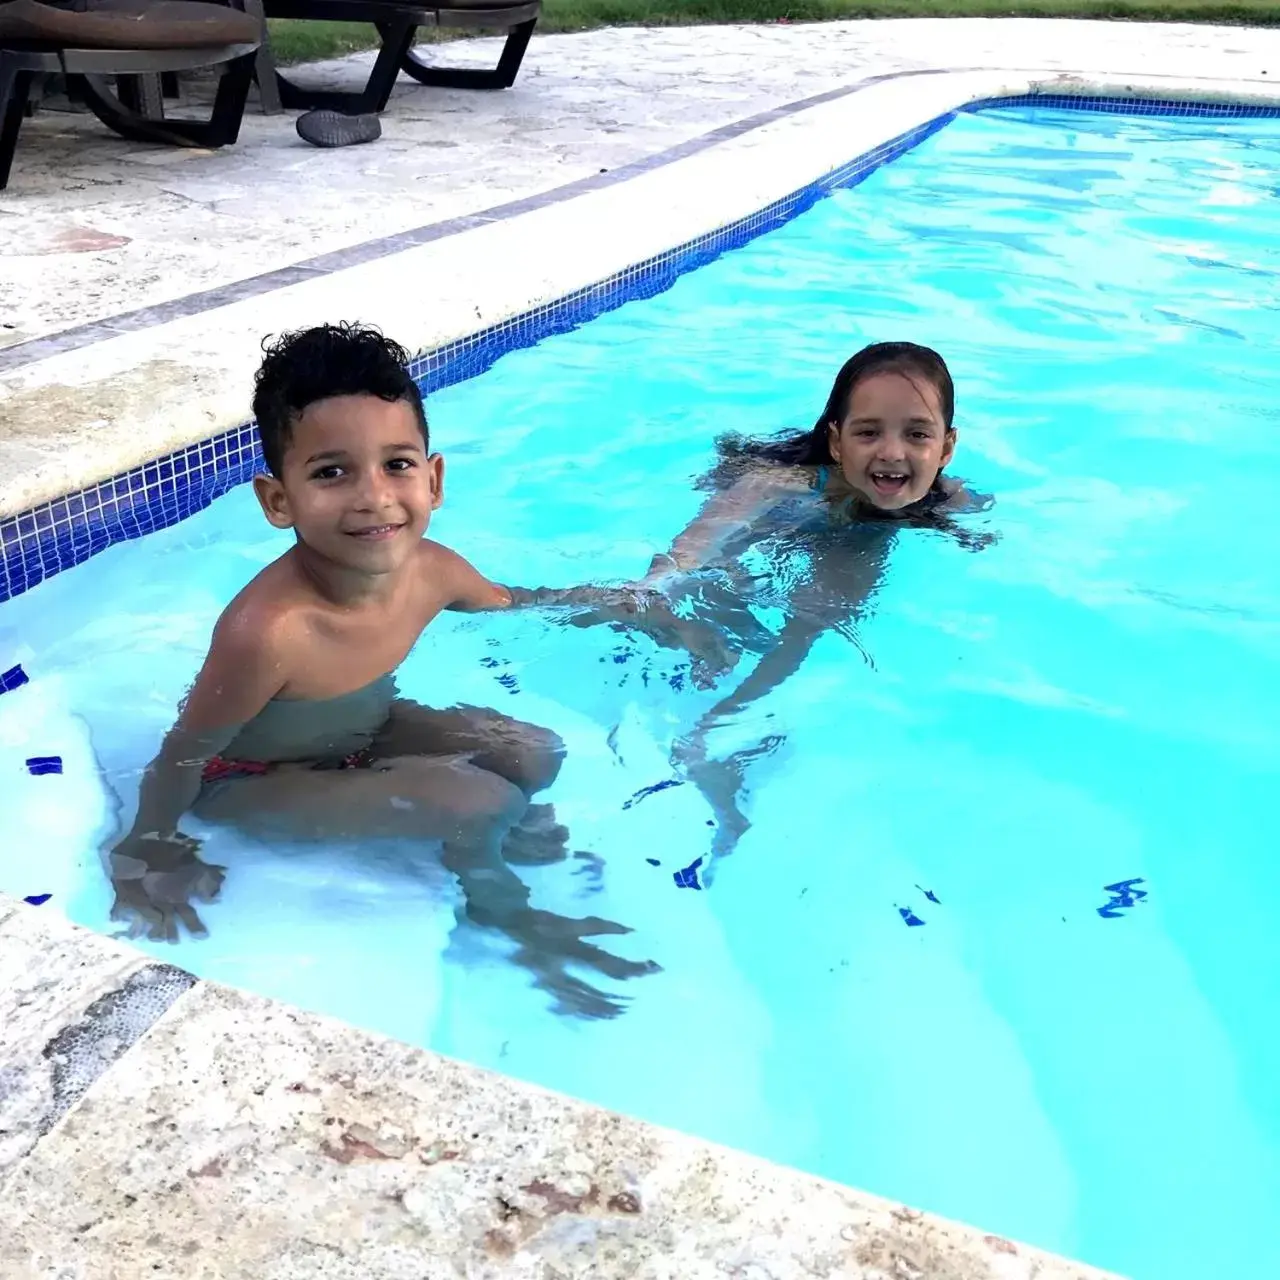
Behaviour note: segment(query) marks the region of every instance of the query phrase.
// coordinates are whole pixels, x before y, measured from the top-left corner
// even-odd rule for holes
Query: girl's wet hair
[[[298,417],[311,405],[336,396],[371,395],[388,402],[405,401],[412,408],[427,448],[428,426],[420,390],[408,370],[409,353],[374,327],[348,323],[322,325],[281,335],[263,343],[265,356],[255,378],[253,410],[267,467],[278,478],[282,473],[283,458]]]
[[[936,391],[946,429],[951,430],[954,416],[954,385],[945,361],[937,352],[927,347],[907,342],[886,342],[868,345],[850,358],[838,373],[823,411],[812,428],[806,431],[789,431],[764,439],[751,439],[730,435],[716,442],[725,461],[755,459],[793,465],[819,465],[830,462],[829,429],[831,424],[843,422],[848,413],[854,389],[866,378],[885,373],[898,373],[913,383],[924,382]]]

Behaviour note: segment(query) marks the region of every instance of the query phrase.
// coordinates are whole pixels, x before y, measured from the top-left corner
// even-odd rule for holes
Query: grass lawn
[[[700,23],[815,21],[848,18],[897,17],[1031,16],[1280,25],[1280,0],[545,0],[539,32],[581,31],[609,25],[674,25]],[[297,62],[337,56],[377,44],[372,27],[344,22],[271,22],[273,47],[280,62]]]

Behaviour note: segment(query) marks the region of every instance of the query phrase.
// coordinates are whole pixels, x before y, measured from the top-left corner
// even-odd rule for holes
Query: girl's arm
[[[750,527],[783,497],[810,490],[811,483],[807,472],[797,467],[775,465],[751,470],[736,481],[727,489],[709,499],[697,516],[673,542],[669,551],[655,556],[645,579],[646,583],[656,581],[674,570],[693,571],[708,564],[734,535]]]

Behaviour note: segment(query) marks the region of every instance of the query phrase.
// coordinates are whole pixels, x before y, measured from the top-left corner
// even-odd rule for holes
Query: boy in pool
[[[531,605],[566,609],[572,624],[640,628],[665,645],[723,652],[694,625],[676,619],[658,593],[634,589],[520,590],[490,581],[460,556],[423,536],[443,497],[444,459],[429,452],[427,419],[403,349],[374,330],[344,324],[291,333],[269,348],[256,378],[254,409],[268,471],[253,482],[267,521],[295,533],[295,546],[259,573],[228,606],[215,626],[209,651],[172,728],[142,781],[136,820],[110,856],[116,916],[148,928],[152,937],[176,938],[178,922],[203,932],[189,900],[216,896],[223,872],[200,861],[197,841],[177,830],[186,811],[267,840],[399,837],[443,841],[445,863],[460,879],[473,923],[500,928],[519,941],[522,959],[565,999],[583,996],[585,986],[562,971],[571,959],[622,977],[644,971],[583,942],[585,934],[626,931],[600,920],[568,921],[528,908],[528,892],[503,859],[537,861],[562,854],[565,834],[530,797],[555,779],[563,751],[555,734],[490,711],[465,706],[439,712],[397,697],[393,674],[428,625],[444,610],[498,610]]]
[[[813,428],[759,441],[730,436],[718,442],[723,461],[703,483],[715,492],[695,519],[652,564],[645,583],[677,590],[676,575],[707,569],[726,570],[732,589],[727,593],[711,578],[688,579],[681,588],[703,596],[702,610],[715,613],[726,633],[736,629],[745,646],[760,648],[763,656],[738,687],[705,713],[689,736],[676,745],[675,759],[706,797],[717,817],[713,854],[728,854],[749,825],[738,801],[748,765],[783,741],[776,732],[719,760],[709,754],[707,737],[795,675],[819,637],[834,629],[857,642],[855,626],[876,594],[897,530],[926,527],[946,533],[972,551],[990,544],[992,536],[967,529],[956,517],[991,505],[943,473],[957,449],[954,384],[942,356],[929,348],[901,341],[866,346],[842,366]],[[787,618],[779,635],[766,635],[746,606],[758,586],[735,562],[751,547],[761,547],[780,570],[761,578],[767,605],[781,605]],[[783,583],[786,599],[777,600],[777,582]]]

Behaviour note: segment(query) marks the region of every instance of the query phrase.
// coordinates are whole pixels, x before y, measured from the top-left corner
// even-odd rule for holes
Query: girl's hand
[[[691,552],[676,549],[655,554],[645,575],[640,584],[647,587],[657,587],[664,590],[675,580],[706,571],[708,567],[703,558]]]
[[[646,587],[656,587],[668,581],[673,577],[687,571],[675,556],[666,552],[655,554],[644,577],[639,585]]]

